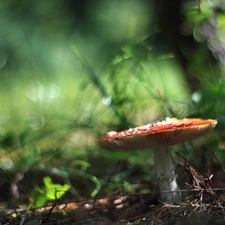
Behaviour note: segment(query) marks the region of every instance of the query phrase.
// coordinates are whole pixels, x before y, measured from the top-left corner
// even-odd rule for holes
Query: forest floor
[[[163,224],[168,225],[188,225],[194,224],[199,225],[212,224],[216,225],[225,224],[225,189],[221,180],[215,179],[213,181],[213,176],[208,177],[187,162],[180,165],[185,175],[188,179],[189,183],[185,183],[187,189],[182,189],[182,197],[181,201],[175,204],[170,204],[159,201],[159,193],[154,192],[144,194],[140,193],[134,193],[122,194],[118,192],[104,197],[99,197],[74,201],[68,201],[65,203],[53,202],[49,202],[47,206],[33,209],[29,206],[20,205],[18,209],[8,209],[2,204],[1,208],[0,221],[0,225],[24,225],[36,225],[40,224],[51,225],[68,225],[77,224],[88,225],[92,224],[103,225],[111,225],[115,224],[132,225],[140,224],[151,225],[159,225]]]

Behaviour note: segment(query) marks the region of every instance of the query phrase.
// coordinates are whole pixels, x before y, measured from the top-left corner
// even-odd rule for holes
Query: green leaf
[[[33,203],[32,206],[35,207],[39,207],[45,205],[48,200],[56,200],[61,198],[65,193],[65,192],[69,190],[70,186],[71,185],[66,184],[62,185],[60,184],[56,184],[52,183],[52,181],[50,177],[44,177],[43,181],[45,186],[43,188],[39,188],[38,186],[35,187],[32,194]]]

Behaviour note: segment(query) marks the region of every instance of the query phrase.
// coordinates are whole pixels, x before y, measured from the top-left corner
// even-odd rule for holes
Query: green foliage
[[[56,184],[52,183],[52,181],[50,177],[43,177],[44,187],[41,188],[37,186],[33,189],[31,197],[33,202],[32,203],[32,207],[39,207],[43,206],[49,201],[53,201],[58,200],[69,190],[70,186],[71,185],[66,184],[62,185],[60,184]]]
[[[96,3],[90,1],[87,5],[73,1],[39,1],[22,0],[19,4],[15,1],[2,1],[0,5],[1,35],[0,57],[0,166],[11,173],[22,172],[26,177],[32,169],[45,171],[58,176],[66,183],[76,179],[69,185],[77,197],[93,197],[120,189],[129,191],[148,176],[154,161],[150,152],[129,153],[109,151],[100,148],[96,143],[96,139],[111,130],[119,130],[148,123],[171,115],[159,93],[163,96],[177,117],[189,117],[216,118],[219,122],[217,128],[211,133],[210,138],[213,147],[219,154],[221,159],[225,162],[225,157],[218,147],[225,139],[222,130],[225,123],[224,82],[225,69],[223,56],[219,51],[224,45],[224,13],[215,2],[202,1],[199,6],[194,2],[184,2],[180,11],[183,16],[182,24],[177,24],[182,38],[171,41],[180,48],[176,52],[165,39],[167,37],[160,26],[159,20],[166,16],[167,10],[158,19],[158,11],[163,4],[156,10],[153,1],[116,0],[112,1],[101,0]],[[34,205],[38,206],[43,205],[49,200],[57,200],[69,189],[68,185],[52,184],[49,174],[44,179],[44,187],[35,186],[42,177],[34,176],[34,181],[27,185],[33,192]],[[112,175],[107,188],[104,184],[109,177],[108,170],[119,160],[126,160],[133,165]],[[130,179],[128,169],[138,168],[143,172]],[[200,146],[210,140],[196,142]],[[216,139],[213,132],[220,133],[220,137]],[[192,148],[189,155],[196,155]],[[214,28],[206,31],[204,27]],[[178,52],[183,56],[181,61]],[[169,26],[168,30],[174,31]]]

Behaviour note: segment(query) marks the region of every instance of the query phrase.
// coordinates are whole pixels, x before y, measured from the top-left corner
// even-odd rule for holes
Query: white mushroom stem
[[[179,188],[176,181],[176,176],[174,170],[174,164],[172,160],[172,157],[168,149],[168,146],[162,145],[161,145],[154,149],[154,156],[155,172],[161,193],[162,200],[168,202],[172,203],[178,201],[181,195]]]

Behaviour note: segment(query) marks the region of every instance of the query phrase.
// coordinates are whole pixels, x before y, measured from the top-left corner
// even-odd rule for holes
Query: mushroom
[[[206,120],[195,118],[186,118],[182,119],[172,118],[167,118],[161,122],[157,122],[143,126],[130,129],[118,132],[113,131],[109,132],[106,136],[99,138],[98,141],[102,147],[125,150],[130,150],[147,149],[152,148],[154,155],[154,160],[155,172],[161,193],[162,200],[170,203],[177,202],[180,198],[181,194],[178,186],[176,180],[176,176],[174,170],[174,165],[171,154],[168,150],[168,146],[174,145],[185,142],[190,141],[206,133],[215,127],[217,123],[217,120],[210,119]]]

